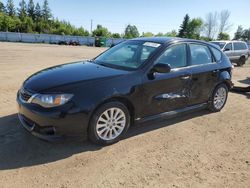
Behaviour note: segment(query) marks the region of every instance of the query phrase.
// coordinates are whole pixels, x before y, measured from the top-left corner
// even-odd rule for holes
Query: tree
[[[153,37],[155,35],[151,32],[146,32],[144,33],[143,31],[142,36],[143,37]]]
[[[250,28],[248,29],[246,29],[243,31],[242,38],[244,41],[250,41]]]
[[[18,14],[18,15],[21,20],[25,19],[23,18],[26,17],[27,13],[27,6],[25,0],[23,0],[19,3]]]
[[[29,0],[28,7],[27,8],[27,12],[28,16],[32,18],[34,21],[35,19],[35,8],[34,1],[33,0]]]
[[[49,7],[48,0],[44,0],[42,11],[42,16],[44,20],[49,20],[52,16],[51,11]]]
[[[114,38],[121,38],[121,35],[118,33],[113,33],[111,37]]]
[[[187,36],[185,37],[192,39],[200,39],[200,34],[203,23],[202,19],[200,18],[193,18],[188,24],[188,29]]]
[[[5,12],[5,8],[4,4],[0,1],[0,13],[4,13]]]
[[[39,3],[37,3],[35,7],[35,11],[34,16],[36,21],[40,20],[42,16],[41,8]]]
[[[16,15],[16,12],[13,0],[9,0],[7,1],[6,10],[7,14],[12,17]]]
[[[176,30],[172,30],[171,32],[167,32],[164,36],[171,37],[176,37],[177,35],[177,34]]]
[[[79,28],[74,30],[76,31],[73,32],[73,35],[80,36],[89,36],[89,32],[82,27]]]
[[[163,37],[165,35],[161,32],[158,33],[154,36],[159,37]]]
[[[188,23],[189,25],[190,18],[188,14],[186,14],[182,23],[179,30],[178,37],[184,38],[187,37],[187,36],[189,32],[188,29],[189,31]]]
[[[243,32],[243,27],[242,26],[238,26],[236,33],[234,35],[234,40],[238,40],[241,39],[244,31]]]
[[[125,33],[124,37],[128,39],[140,37],[138,36],[140,35],[136,26],[134,25],[130,25],[130,24],[126,27],[125,32]]]
[[[211,13],[213,12],[211,12],[207,14],[204,22],[203,30],[205,34],[205,37],[212,39],[214,39],[215,36],[217,32],[217,27],[218,25],[217,20],[218,16],[217,12]]]
[[[27,16],[26,15],[23,19],[23,20],[21,24],[21,31],[25,33],[32,33],[33,31],[34,24],[32,18]]]
[[[219,33],[222,33],[228,31],[231,26],[230,22],[229,24],[230,13],[231,15],[230,11],[226,10],[222,10],[220,14],[219,25]]]
[[[108,31],[109,30],[101,25],[97,25],[97,28],[94,30],[92,35],[95,36],[110,37],[111,35],[112,34]]]
[[[221,32],[220,32],[217,39],[220,40],[230,40],[230,38],[229,34]]]

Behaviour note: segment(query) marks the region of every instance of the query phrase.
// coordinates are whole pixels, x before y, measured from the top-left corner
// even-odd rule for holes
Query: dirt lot
[[[0,154],[0,187],[62,187],[144,187],[198,187],[214,187],[250,188],[250,95],[230,93],[227,105],[220,113],[211,113],[203,111],[173,119],[166,122],[149,123],[138,126],[132,127],[125,139],[114,145],[102,148],[87,142],[73,141],[54,143],[49,143],[39,140],[28,134],[21,128],[17,116],[15,97],[18,89],[25,78],[32,73],[49,66],[93,57],[105,49],[100,48],[26,44],[0,43]],[[237,85],[250,85],[250,67],[249,63],[242,68],[236,67],[234,71],[234,80]]]

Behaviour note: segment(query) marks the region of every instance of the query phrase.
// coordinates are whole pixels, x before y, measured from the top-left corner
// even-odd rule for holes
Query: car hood
[[[32,75],[24,82],[23,87],[28,90],[30,91],[37,92],[41,92],[45,90],[48,90],[52,88],[85,81],[97,80],[106,78],[110,78],[123,75],[129,72],[125,71],[111,68],[102,66],[100,65],[89,62],[77,62],[75,63],[65,64],[48,68],[40,71]]]

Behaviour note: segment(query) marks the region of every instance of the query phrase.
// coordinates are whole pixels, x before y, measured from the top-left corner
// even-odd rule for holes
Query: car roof
[[[219,40],[215,41],[210,41],[213,42],[221,42],[225,43],[234,42],[238,42],[247,43],[245,41],[235,40]]]
[[[148,42],[152,42],[164,44],[171,42],[196,42],[208,44],[210,45],[210,43],[204,41],[191,39],[184,38],[172,37],[142,37],[138,38],[130,39],[132,40],[143,41]]]
[[[211,46],[220,50],[221,49],[217,46],[211,43],[205,41],[192,39],[183,38],[173,37],[142,37],[138,38],[131,39],[129,40],[139,41],[152,42],[157,43],[164,44],[172,42],[194,42],[202,44],[205,44]]]

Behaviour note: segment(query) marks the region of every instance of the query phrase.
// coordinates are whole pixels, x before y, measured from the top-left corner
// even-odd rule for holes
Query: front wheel
[[[126,106],[123,104],[119,102],[111,102],[103,105],[97,109],[97,110],[93,115],[90,122],[88,134],[90,140],[95,143],[101,145],[109,145],[119,141],[121,138],[127,131],[129,127],[130,123],[130,114]]]
[[[222,109],[225,105],[227,100],[228,94],[228,88],[225,84],[221,84],[219,85],[214,89],[209,106],[209,110],[211,110],[213,112],[217,112],[222,110]]]

